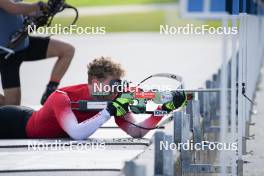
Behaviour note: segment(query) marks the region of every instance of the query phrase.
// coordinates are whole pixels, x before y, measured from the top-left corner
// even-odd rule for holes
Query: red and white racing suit
[[[26,133],[29,138],[51,138],[70,137],[77,140],[86,139],[90,136],[101,126],[110,119],[110,113],[105,109],[101,111],[81,112],[77,110],[73,110],[71,102],[76,102],[79,100],[93,100],[89,90],[87,84],[80,84],[59,89],[50,95],[43,107],[39,110],[34,112],[28,121],[26,125]],[[143,127],[152,128],[156,126],[163,117],[151,115],[150,117],[137,124],[135,119],[131,113],[127,113],[126,117],[115,117],[115,121],[118,126],[130,136],[138,138],[142,137],[147,134],[150,130],[145,130],[127,122],[124,118],[129,121]]]

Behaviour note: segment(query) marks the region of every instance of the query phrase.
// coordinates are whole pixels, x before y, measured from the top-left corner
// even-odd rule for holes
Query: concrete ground
[[[21,172],[25,170],[76,170],[121,170],[124,162],[125,161],[129,160],[144,150],[150,143],[148,139],[129,139],[125,138],[119,139],[100,139],[91,139],[84,141],[71,141],[66,139],[46,140],[0,140],[0,174],[9,171],[14,171]]]

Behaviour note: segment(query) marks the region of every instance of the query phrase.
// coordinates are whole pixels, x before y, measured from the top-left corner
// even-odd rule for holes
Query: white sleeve
[[[57,120],[59,124],[66,133],[72,138],[77,140],[86,139],[90,136],[101,126],[107,121],[109,120],[111,116],[110,116],[109,112],[105,109],[101,111],[97,114],[91,118],[88,119],[80,123],[78,123],[77,119],[71,108],[71,105],[70,100],[67,94],[63,92],[59,91],[57,91],[53,94],[52,94],[50,98],[52,98],[53,103],[53,107],[56,117]]]
[[[74,139],[77,140],[87,139],[90,136],[100,127],[107,121],[109,120],[111,116],[110,115],[108,111],[104,109],[104,110],[101,111],[96,115],[95,116],[80,123],[79,124],[73,112],[69,113],[69,112],[64,114],[64,117],[61,119],[65,119],[61,122],[61,125],[62,127],[69,136]]]

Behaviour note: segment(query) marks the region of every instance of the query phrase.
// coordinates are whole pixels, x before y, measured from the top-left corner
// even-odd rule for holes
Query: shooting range
[[[15,175],[19,176],[28,175],[52,175],[61,176],[65,175],[110,176],[228,176],[245,176],[264,175],[264,170],[262,164],[264,162],[263,147],[264,128],[263,117],[264,84],[263,80],[264,28],[264,2],[260,0],[179,0],[164,3],[120,5],[77,7],[80,17],[78,25],[84,22],[95,20],[98,26],[102,14],[106,17],[102,21],[106,23],[110,17],[117,19],[110,22],[114,25],[121,19],[122,23],[119,27],[112,26],[106,29],[106,35],[56,35],[51,37],[69,42],[75,47],[76,53],[70,67],[61,83],[60,87],[83,83],[87,80],[87,64],[94,58],[98,56],[110,56],[118,60],[125,69],[127,79],[137,83],[146,78],[160,85],[167,83],[177,86],[177,91],[183,91],[193,96],[187,102],[186,106],[165,115],[158,125],[142,138],[133,138],[121,130],[116,124],[114,117],[105,123],[90,137],[86,140],[74,140],[66,138],[50,139],[0,139],[0,175]],[[32,107],[36,109],[40,108],[38,96],[43,92],[43,86],[49,78],[47,73],[51,72],[54,60],[44,60],[39,62],[31,62],[23,64],[21,68],[22,105]],[[208,34],[200,35],[167,35],[161,34],[159,22],[162,14],[164,25],[175,26],[190,24],[197,26],[204,24],[213,24],[211,28],[237,29],[237,34],[212,35]],[[141,25],[146,24],[146,29],[137,29],[141,26],[133,26],[134,22],[148,17],[144,13],[155,13],[152,20],[143,21]],[[97,106],[103,109],[107,104],[92,104],[86,101],[74,102],[84,109]],[[144,109],[135,115],[139,121],[149,116],[148,111]],[[127,28],[126,23],[122,19],[130,13],[134,16]],[[14,53],[8,48],[0,45],[0,49],[8,53],[7,58]],[[62,19],[68,17],[74,15],[74,10],[58,17]],[[201,150],[194,149],[194,146],[204,146]],[[150,29],[153,22],[158,29]],[[33,148],[38,145],[42,148]],[[107,33],[108,29],[113,31]]]

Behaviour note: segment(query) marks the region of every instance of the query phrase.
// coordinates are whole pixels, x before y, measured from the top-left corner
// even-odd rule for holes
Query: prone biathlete
[[[129,100],[125,98],[118,98],[118,92],[112,92],[108,95],[101,96],[92,94],[94,86],[94,84],[111,85],[112,80],[120,80],[124,75],[124,71],[119,63],[115,62],[109,58],[102,57],[93,60],[88,66],[88,84],[81,84],[59,89],[52,93],[42,108],[37,111],[27,107],[17,106],[6,106],[0,107],[0,139],[29,138],[65,138],[69,137],[76,140],[86,139],[113,116],[114,116],[116,124],[129,135],[136,138],[140,138],[147,134],[149,130],[140,128],[128,122],[128,121],[136,124],[140,126],[151,128],[156,126],[163,117],[150,115],[150,117],[138,123],[128,109],[129,104]],[[106,108],[100,111],[96,111],[82,112],[75,109],[72,102],[76,102],[80,100],[101,101],[109,101],[109,102]],[[184,93],[179,93],[179,92],[174,95],[173,100],[157,108],[168,112],[172,111],[183,105],[186,101],[186,97]]]
[[[4,91],[4,95],[0,94],[0,106],[5,105],[20,105],[21,98],[20,79],[20,67],[23,62],[30,61],[36,61],[54,57],[58,58],[53,68],[49,83],[48,82],[47,87],[41,99],[41,104],[43,104],[51,93],[56,90],[60,82],[68,68],[74,55],[75,50],[73,46],[67,43],[47,37],[34,37],[32,36],[26,37],[22,40],[16,45],[11,47],[10,43],[12,36],[24,26],[24,16],[37,16],[42,14],[41,9],[48,5],[44,2],[34,3],[24,3],[19,0],[0,0],[0,46],[6,48],[11,49],[16,52],[6,59],[7,53],[3,50],[0,49],[0,70],[2,85]]]

